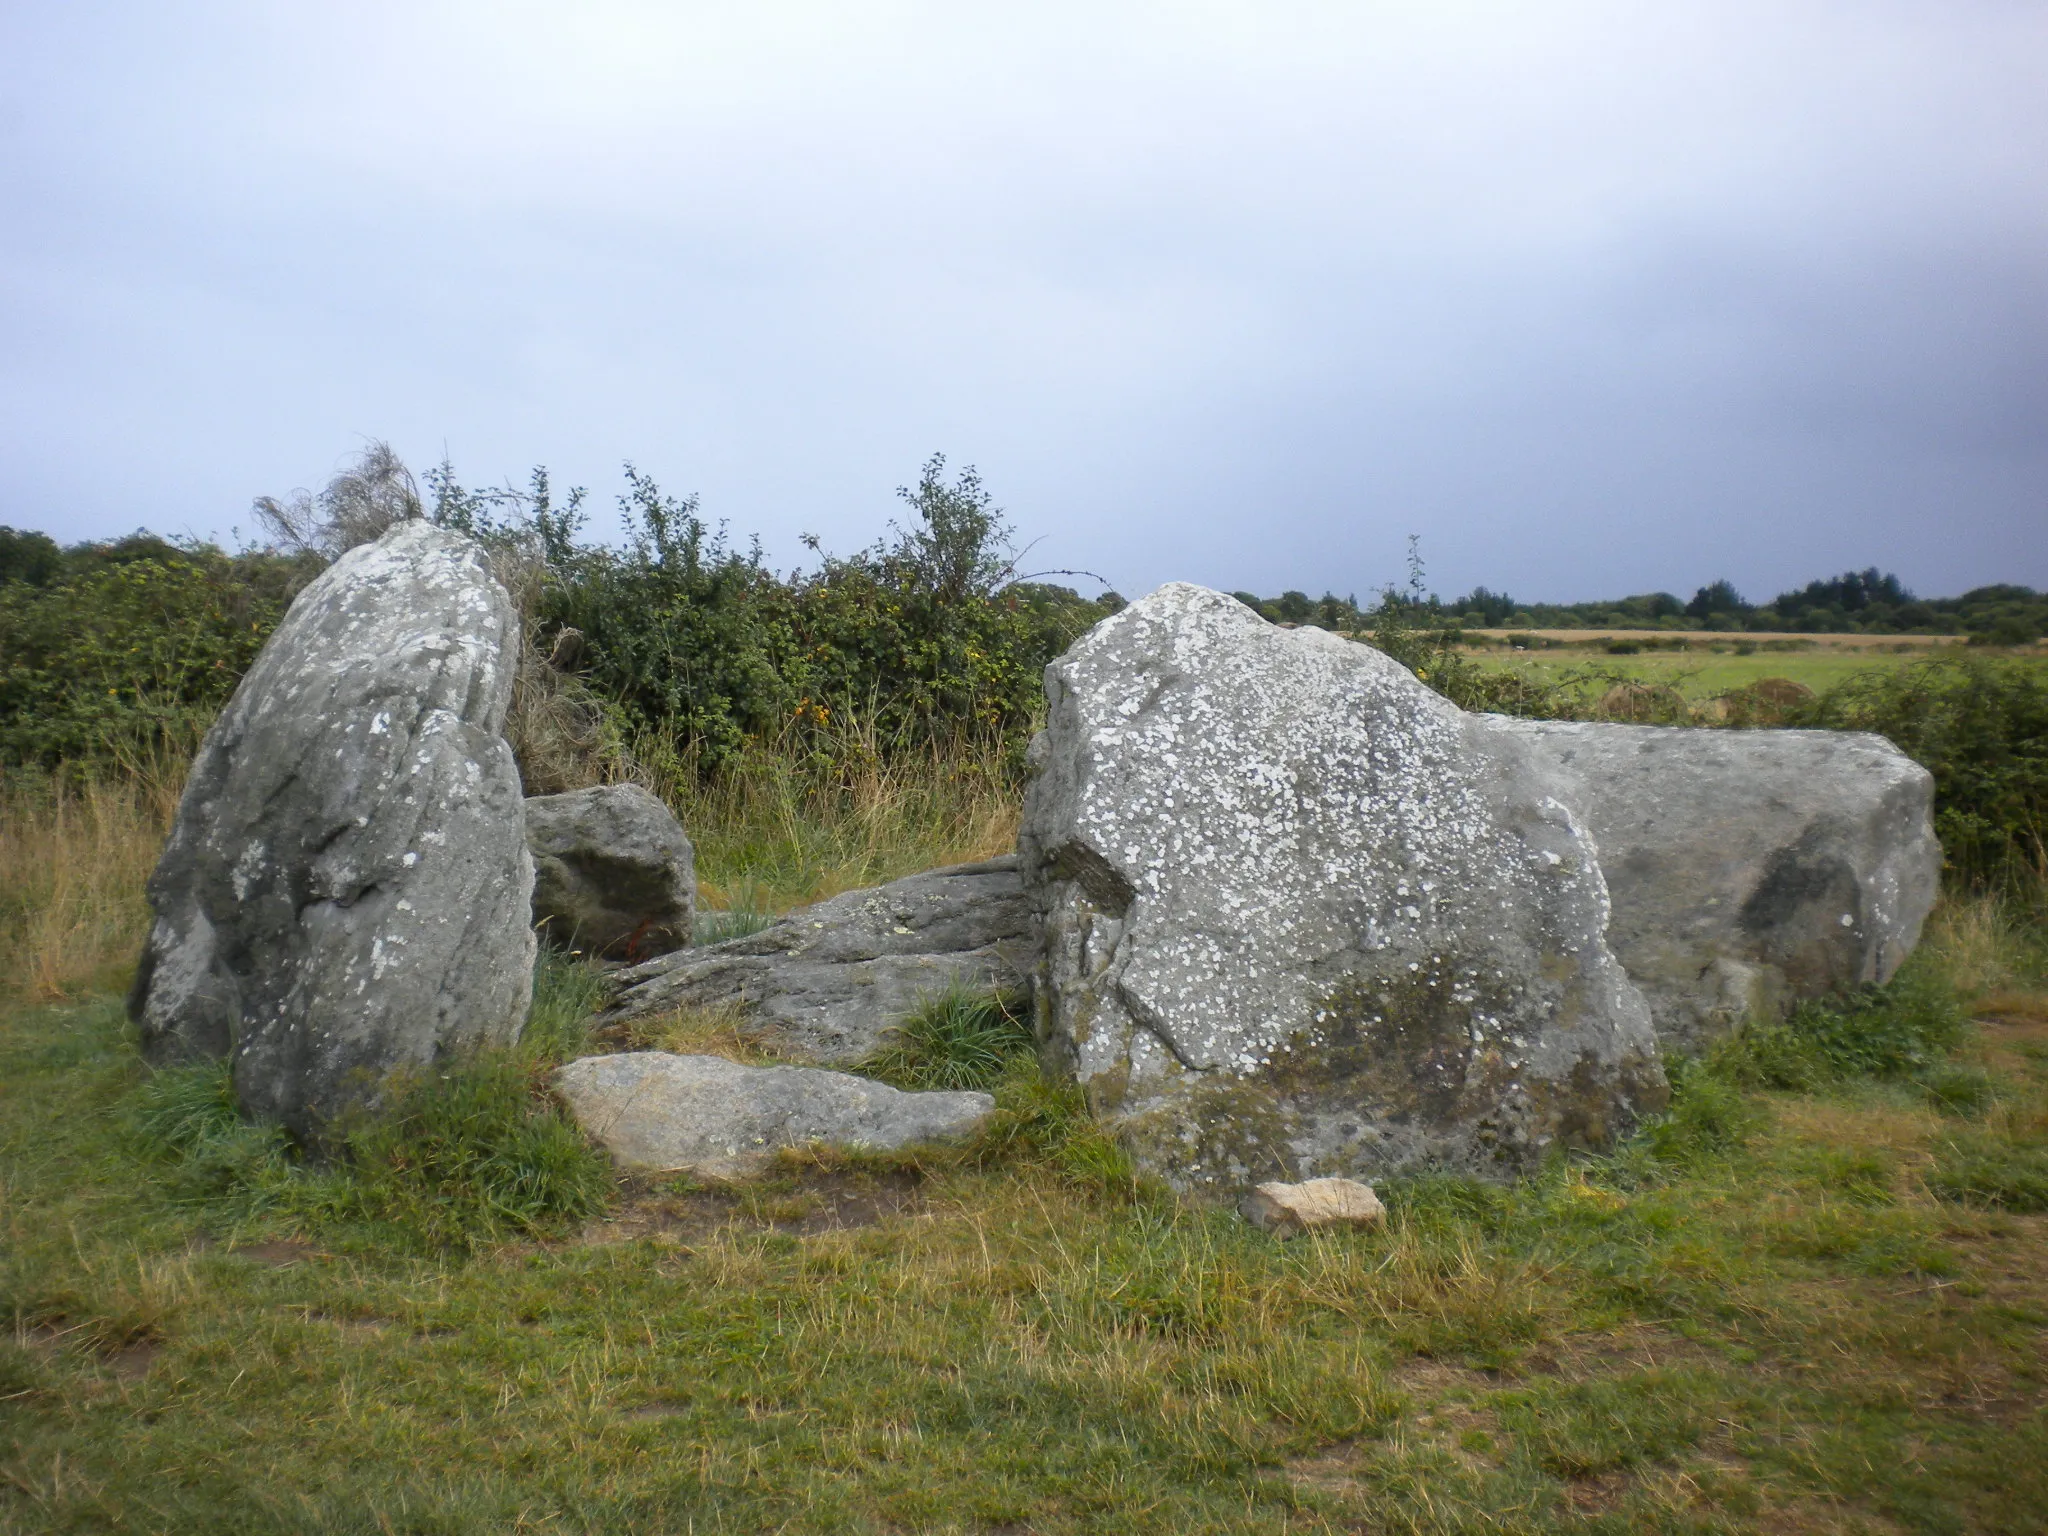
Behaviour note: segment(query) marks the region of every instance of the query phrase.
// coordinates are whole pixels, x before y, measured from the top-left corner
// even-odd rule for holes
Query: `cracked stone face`
[[[1609,902],[1595,852],[1553,766],[1493,718],[1461,712],[1380,653],[1316,629],[1279,630],[1222,593],[1173,583],[1097,626],[1047,671],[1048,716],[1020,831],[1021,870],[1047,925],[1036,1003],[1049,1064],[1076,1075],[1144,1164],[1184,1190],[1235,1193],[1267,1179],[1375,1175],[1424,1165],[1512,1173],[1559,1145],[1602,1146],[1667,1097],[1647,1007],[1604,941]]]
[[[466,1044],[515,1039],[526,1017],[535,947],[529,916],[533,881],[516,766],[501,733],[517,657],[517,614],[473,541],[413,520],[346,554],[301,593],[200,747],[149,894],[155,915],[129,1004],[152,1060],[229,1056],[243,1109],[317,1142],[322,1124],[370,1096],[393,1069],[426,1067]]]

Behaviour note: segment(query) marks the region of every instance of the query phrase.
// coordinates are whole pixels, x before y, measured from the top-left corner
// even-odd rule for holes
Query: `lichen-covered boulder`
[[[530,921],[532,875],[514,758],[501,735],[518,649],[516,613],[476,543],[422,521],[408,521],[344,555],[299,595],[200,747],[149,894],[155,915],[129,1004],[152,1060],[229,1056],[242,1108],[316,1143],[332,1118],[372,1097],[392,1069],[425,1067],[462,1046],[517,1038],[528,1006],[535,947]]]
[[[681,1172],[728,1179],[760,1171],[784,1150],[816,1145],[849,1150],[887,1151],[966,1138],[994,1111],[993,1096],[973,1091],[911,1092],[847,1073],[795,1066],[750,1067],[712,1056],[640,1052],[578,1059],[556,1073],[554,1086],[580,1126],[625,1167],[643,1172]]]
[[[1913,947],[1937,894],[1942,855],[1932,825],[1932,778],[1926,771],[1878,735],[1808,730],[1745,731],[1504,720],[1500,724],[1551,761],[1597,847],[1612,904],[1607,941],[1646,998],[1665,1048],[1694,1053],[1753,1017],[1769,1019],[1797,1000],[1888,979]]]
[[[1014,855],[933,870],[875,887],[850,891],[795,912],[755,934],[673,954],[619,972],[606,1018],[616,1020],[686,1008],[739,1008],[759,1033],[788,1055],[825,1064],[853,1064],[876,1053],[908,1012],[956,986],[975,991],[1011,991],[1025,986],[1039,946],[1039,920],[1023,890]]]
[[[1174,583],[1098,625],[1047,670],[1048,727],[1037,743],[1020,839],[1023,874],[1047,918],[1037,998],[1041,1036],[1053,1065],[1075,1074],[1142,1163],[1188,1192],[1238,1193],[1263,1181],[1438,1166],[1492,1174],[1524,1169],[1554,1146],[1602,1146],[1667,1097],[1647,1008],[1604,942],[1608,901],[1594,853],[1551,766],[1496,720],[1459,711],[1381,653],[1317,629],[1279,630],[1228,596]]]
[[[531,797],[525,801],[526,837],[534,862],[533,919],[537,930],[551,942],[613,958],[638,961],[675,950],[691,942],[695,890],[694,851],[685,831],[664,803],[639,785],[625,784]]]

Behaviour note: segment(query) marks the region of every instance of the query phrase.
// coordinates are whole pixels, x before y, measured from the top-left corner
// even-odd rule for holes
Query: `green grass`
[[[2048,1170],[2048,1065],[2037,950],[2006,946],[1997,1025],[1964,1025],[1934,970],[1682,1073],[1672,1114],[1620,1153],[1500,1188],[1444,1178],[1389,1183],[1385,1230],[1276,1243],[1228,1212],[1187,1208],[1139,1180],[1066,1089],[1039,1083],[1015,1031],[969,999],[941,999],[906,1042],[898,1069],[992,1082],[1000,1112],[977,1145],[912,1159],[794,1159],[754,1187],[602,1183],[607,1218],[586,1228],[569,1176],[536,1214],[515,1191],[555,1165],[517,1134],[548,1119],[533,1076],[575,1041],[585,971],[544,973],[532,1042],[464,1092],[430,1092],[355,1171],[310,1175],[226,1113],[217,1077],[144,1074],[111,999],[0,1016],[0,1315],[0,1531],[610,1532],[2039,1531],[2048,1512]]]
[[[1928,655],[1924,648],[1897,655],[1875,650],[1826,650],[1717,654],[1702,648],[1689,651],[1612,655],[1600,647],[1523,652],[1492,648],[1475,654],[1473,659],[1487,668],[1521,671],[1543,682],[1557,682],[1581,673],[1596,675],[1588,690],[1595,697],[1615,680],[1628,679],[1674,687],[1694,704],[1745,687],[1763,678],[1788,678],[1821,693],[1857,674],[1900,669]]]

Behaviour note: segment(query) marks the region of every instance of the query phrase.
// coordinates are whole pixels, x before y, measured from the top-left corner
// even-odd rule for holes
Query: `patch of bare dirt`
[[[296,1239],[277,1239],[236,1246],[229,1250],[231,1254],[271,1268],[284,1268],[325,1257],[324,1253],[311,1243]]]
[[[1687,1338],[1659,1325],[1645,1323],[1622,1328],[1607,1334],[1572,1334],[1527,1354],[1522,1362],[1526,1369],[1576,1382],[1610,1374],[1687,1367],[1715,1370],[1726,1368],[1727,1357],[1712,1347]]]
[[[162,1350],[162,1344],[152,1340],[136,1340],[125,1345],[105,1357],[105,1363],[117,1380],[126,1383],[138,1382],[147,1376],[155,1360]]]
[[[804,1170],[794,1181],[780,1180],[764,1185],[739,1184],[680,1190],[646,1183],[627,1187],[612,1215],[585,1228],[578,1241],[598,1245],[649,1239],[684,1244],[727,1228],[779,1232],[803,1236],[870,1226],[899,1215],[920,1213],[926,1206],[915,1171],[874,1172],[816,1168]]]

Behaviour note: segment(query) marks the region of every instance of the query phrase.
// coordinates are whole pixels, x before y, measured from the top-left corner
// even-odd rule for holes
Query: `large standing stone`
[[[803,1067],[748,1067],[714,1056],[641,1052],[580,1059],[557,1072],[554,1085],[582,1128],[605,1146],[622,1165],[640,1171],[694,1173],[727,1179],[761,1170],[782,1150],[814,1145],[882,1151],[963,1138],[973,1132],[995,1108],[992,1096],[975,1091],[908,1092],[850,1074]]]
[[[1039,922],[1022,888],[1014,855],[983,862],[933,870],[873,888],[850,891],[790,915],[756,934],[676,953],[618,973],[615,998],[607,1017],[617,1019],[683,1008],[740,1006],[780,1049],[825,1064],[854,1064],[874,1054],[910,1010],[955,986],[981,991],[1021,989],[1039,948]]]
[[[422,521],[407,521],[346,554],[299,595],[200,747],[149,895],[156,914],[129,1005],[153,1060],[229,1055],[243,1109],[316,1141],[325,1122],[373,1093],[392,1068],[422,1067],[465,1045],[517,1038],[529,1000],[535,940],[529,925],[532,877],[513,755],[500,735],[518,655],[516,614],[477,544]]]
[[[525,803],[526,836],[535,867],[533,910],[535,926],[553,942],[635,962],[678,949],[691,941],[695,887],[693,847],[669,808],[641,786],[626,784],[528,798]]]
[[[1666,1099],[1647,1007],[1603,941],[1609,906],[1596,858],[1554,769],[1494,718],[1464,714],[1381,653],[1316,629],[1280,630],[1221,593],[1174,583],[1098,625],[1047,671],[1048,729],[1036,745],[1020,843],[1024,876],[1048,916],[1039,996],[1041,1039],[1148,1166],[1184,1189],[1224,1193],[1276,1178],[1377,1174],[1422,1164],[1501,1173],[1525,1167],[1554,1145],[1602,1145]]]
[[[1826,731],[1735,731],[1551,722],[1501,721],[1554,763],[1598,850],[1613,908],[1607,940],[1650,1005],[1663,1044],[1694,1053],[1751,1017],[1772,1017],[1793,1001],[1888,978],[1913,947],[1937,894],[1942,855],[1931,824],[1932,776],[1880,736]]]

